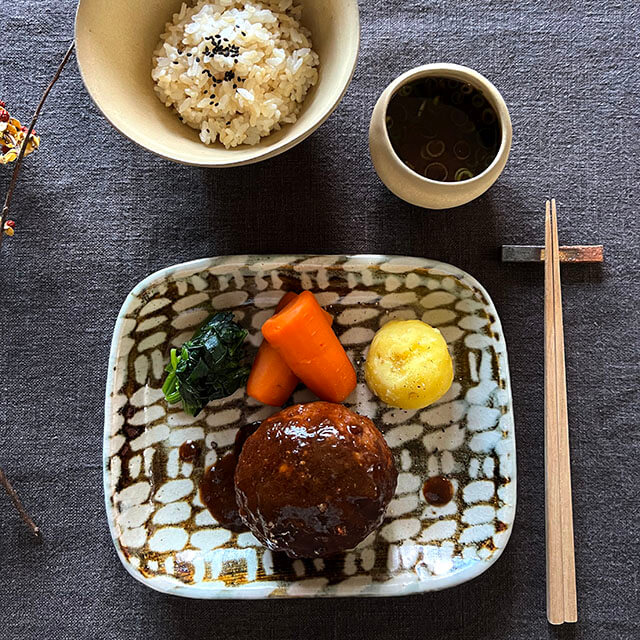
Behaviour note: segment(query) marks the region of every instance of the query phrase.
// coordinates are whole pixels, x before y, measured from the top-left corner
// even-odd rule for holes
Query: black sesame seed
[[[246,37],[246,32],[242,31],[241,30],[241,34]]]
[[[196,57],[196,62],[200,63],[198,62],[200,62],[200,58],[198,57]]]
[[[186,57],[191,57],[192,55],[191,51],[190,53],[189,51],[186,55],[188,56]]]
[[[173,61],[174,66],[175,65],[177,65],[180,63],[177,61]]]

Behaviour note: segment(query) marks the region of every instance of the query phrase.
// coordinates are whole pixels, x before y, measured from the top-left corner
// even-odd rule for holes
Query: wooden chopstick
[[[566,380],[565,355],[559,252],[556,203],[553,198],[551,204],[551,215],[553,248],[554,294],[554,309],[555,325],[554,330],[557,371],[556,383],[557,395],[560,493],[560,505],[562,528],[563,585],[564,615],[565,622],[577,622],[577,602],[575,568],[574,533],[573,526],[571,475]]]
[[[564,622],[563,576],[561,546],[561,527],[559,493],[558,457],[556,420],[557,412],[555,350],[554,333],[553,329],[555,320],[554,307],[553,257],[551,233],[550,202],[547,200],[545,220],[545,344],[545,509],[547,618],[553,625]]]
[[[577,622],[577,606],[571,487],[570,459],[562,307],[556,203],[552,200],[546,202],[545,231],[545,479],[547,586],[547,616],[550,623]]]

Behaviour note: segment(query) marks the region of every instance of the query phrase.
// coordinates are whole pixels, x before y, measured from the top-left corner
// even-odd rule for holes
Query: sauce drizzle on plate
[[[179,456],[182,461],[192,463],[197,459],[200,454],[200,447],[197,443],[192,440],[187,440],[180,446],[179,451]]]
[[[241,427],[238,431],[232,451],[223,456],[212,466],[206,470],[200,482],[199,489],[201,501],[220,525],[234,532],[242,532],[249,531],[240,517],[236,500],[235,485],[234,479],[235,471],[242,448],[247,439],[256,431],[261,423],[257,422]]]
[[[442,476],[435,476],[428,479],[423,486],[423,494],[427,502],[434,506],[443,506],[450,502],[453,496],[453,485],[448,479]]]

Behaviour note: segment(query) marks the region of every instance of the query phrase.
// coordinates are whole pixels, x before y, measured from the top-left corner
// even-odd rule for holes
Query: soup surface
[[[392,146],[399,157],[412,170],[432,180],[452,182],[471,179],[486,170],[497,155],[501,140],[501,128],[496,112],[481,92],[467,83],[444,77],[426,77],[402,86],[390,100],[386,116],[387,129]]]

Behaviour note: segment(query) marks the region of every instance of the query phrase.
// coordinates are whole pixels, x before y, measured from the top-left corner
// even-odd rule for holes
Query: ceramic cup
[[[494,85],[486,78],[470,68],[454,64],[436,63],[415,68],[401,75],[388,86],[379,98],[372,115],[369,133],[370,152],[374,166],[383,183],[396,195],[407,202],[427,209],[444,209],[463,205],[478,197],[489,189],[500,175],[507,161],[512,141],[512,128],[508,109],[502,97]],[[422,176],[405,165],[393,149],[387,130],[386,121],[387,110],[390,100],[403,85],[428,76],[446,77],[467,83],[481,92],[496,112],[501,126],[501,141],[497,155],[487,169],[473,178],[456,182],[435,181]]]

